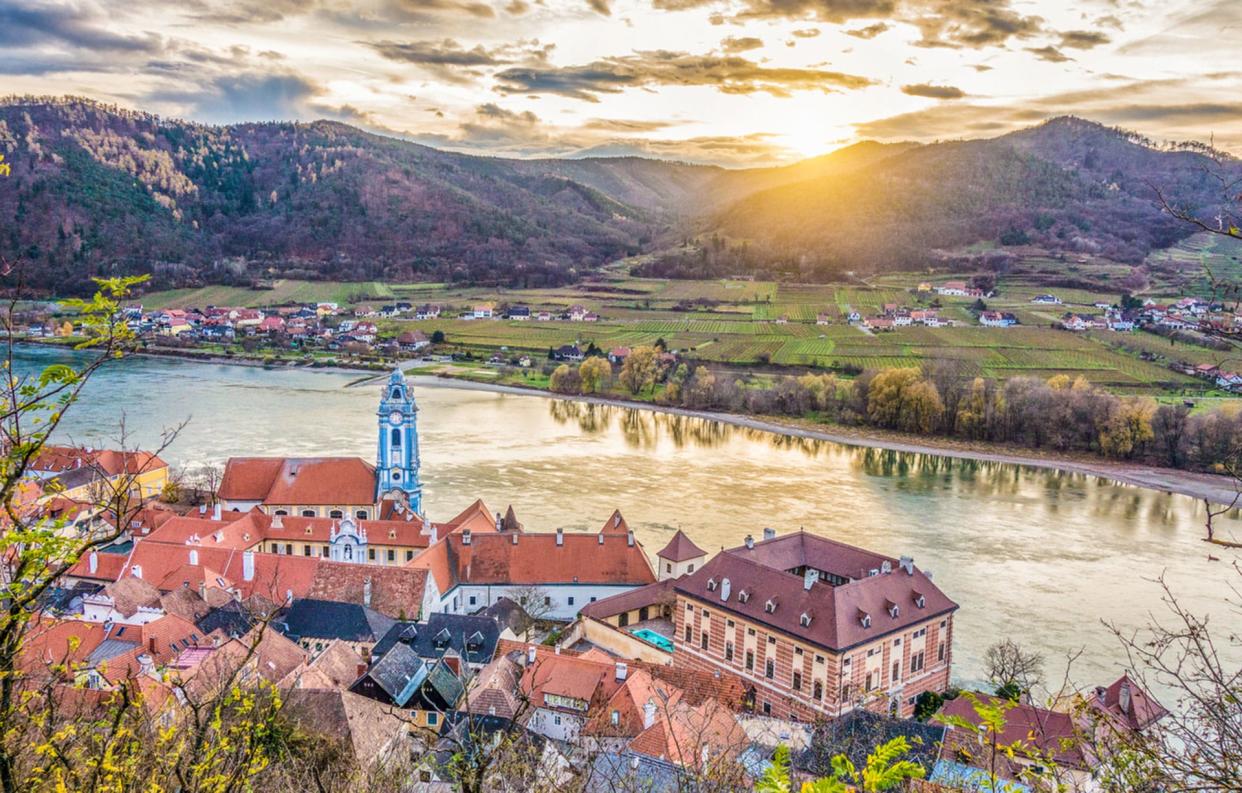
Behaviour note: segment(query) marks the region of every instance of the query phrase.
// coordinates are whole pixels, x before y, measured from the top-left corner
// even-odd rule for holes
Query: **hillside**
[[[1075,118],[1060,118],[1037,127],[989,140],[946,142],[902,150],[831,178],[813,178],[756,192],[715,213],[705,227],[721,239],[745,239],[745,245],[717,245],[670,252],[644,270],[655,275],[706,276],[756,270],[773,276],[820,280],[845,273],[929,267],[967,246],[1033,246],[1048,252],[1096,256],[1137,265],[1154,249],[1166,248],[1194,231],[1160,212],[1154,201],[1154,185],[1181,204],[1209,213],[1219,197],[1219,183],[1207,173],[1217,165],[1198,151],[1158,150],[1135,136]],[[1242,174],[1236,160],[1222,167]]]
[[[1019,245],[1135,263],[1189,235],[1190,229],[1158,213],[1150,186],[1157,183],[1182,204],[1211,210],[1217,184],[1204,170],[1211,163],[1201,152],[1158,150],[1139,137],[1076,119],[1061,119],[995,139],[922,145],[865,142],[785,167],[738,170],[638,158],[510,160],[446,152],[327,121],[207,126],[109,107],[84,100],[17,99],[0,102],[0,150],[13,170],[0,189],[0,254],[21,263],[26,283],[61,293],[82,292],[93,274],[152,271],[156,287],[243,283],[272,278],[457,282],[532,287],[567,283],[611,260],[642,252],[662,252],[643,267],[646,274],[689,278],[749,272],[802,280],[826,280],[847,273],[919,268],[943,261],[947,252]],[[667,247],[702,231],[714,238],[709,246]]]

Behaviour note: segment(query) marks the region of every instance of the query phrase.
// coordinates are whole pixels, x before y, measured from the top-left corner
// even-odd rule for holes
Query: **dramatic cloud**
[[[140,53],[158,53],[164,48],[161,37],[153,33],[116,34],[103,27],[106,20],[97,15],[88,13],[78,6],[4,2],[0,4],[0,47],[24,48],[50,43],[93,52]]]
[[[958,87],[924,84],[902,85],[901,90],[904,94],[921,97],[940,99],[959,99],[967,95]]]
[[[721,47],[723,51],[730,54],[734,54],[762,48],[765,44],[762,40],[756,37],[728,37],[721,41]]]
[[[611,8],[608,0],[587,0],[587,3],[591,10],[603,16],[611,16]]]
[[[178,103],[188,107],[190,116],[212,123],[229,123],[252,120],[277,120],[309,118],[313,115],[325,115],[324,108],[312,108],[310,101],[324,93],[322,88],[306,78],[294,74],[276,75],[261,73],[247,73],[221,77],[198,91],[163,91],[152,94],[149,98],[156,101]]]
[[[1041,60],[1054,63],[1059,63],[1069,61],[1073,59],[1063,54],[1055,47],[1051,45],[1035,48],[1027,48],[1026,51],[1031,53]]]
[[[421,65],[446,66],[489,66],[500,65],[506,62],[479,45],[469,50],[453,39],[445,39],[441,41],[416,41],[401,43],[389,41],[379,41],[368,45],[385,57],[391,60]]]
[[[879,22],[861,28],[845,31],[846,34],[861,39],[871,39],[889,30],[890,26],[887,23]]]
[[[514,94],[554,94],[594,102],[599,101],[599,94],[617,94],[625,89],[659,86],[709,86],[724,94],[751,94],[761,92],[784,98],[797,90],[829,92],[840,89],[857,89],[873,84],[871,78],[820,69],[766,67],[738,56],[695,55],[668,51],[654,51],[603,59],[582,66],[558,67],[520,67],[503,70],[496,75],[500,92]]]
[[[1065,31],[1060,33],[1060,46],[1064,48],[1083,49],[1090,49],[1111,42],[1111,38],[1107,35],[1096,31]]]

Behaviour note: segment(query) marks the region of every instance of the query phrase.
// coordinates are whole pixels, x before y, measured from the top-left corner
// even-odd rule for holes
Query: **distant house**
[[[507,313],[507,318],[513,320],[525,321],[531,319],[531,312],[528,306],[513,306],[515,307],[510,307]]]
[[[1030,301],[1033,303],[1039,304],[1058,305],[1063,301],[1057,296],[1050,294],[1043,294],[1037,296]]]
[[[536,319],[539,321],[550,321],[554,318],[550,311],[543,310],[537,313]]]
[[[829,314],[825,313],[817,313],[816,324],[819,325],[827,325],[831,324],[831,318]]]
[[[490,319],[494,317],[494,305],[491,303],[483,303],[483,304],[474,305],[472,313],[474,318],[479,319]]]
[[[441,312],[441,308],[439,305],[427,304],[419,306],[415,313],[416,320],[422,320],[438,318]]]
[[[430,344],[428,338],[422,331],[416,330],[402,332],[398,337],[397,341],[399,345],[403,350],[412,351],[416,351]]]
[[[936,288],[936,292],[941,295],[950,296],[966,296],[968,287],[965,281],[948,281]]]
[[[410,712],[416,725],[438,732],[442,724],[441,715],[455,709],[465,689],[458,675],[443,661],[429,663],[420,657],[407,645],[398,643],[371,665],[367,670],[350,688],[351,692]]]
[[[784,325],[788,323],[788,319],[787,315],[781,315],[775,320],[775,324],[780,325]]]
[[[918,292],[925,293],[932,291],[932,285],[927,282],[922,282],[918,284],[917,289]]]
[[[871,330],[880,331],[892,330],[895,324],[893,318],[885,317],[876,316],[872,317],[867,317],[862,323]]]
[[[564,345],[554,350],[554,359],[564,361],[580,361],[584,360],[584,354],[580,348],[575,345]]]
[[[571,321],[584,321],[589,312],[584,306],[578,305],[573,305],[568,312],[568,316]]]
[[[860,312],[853,310],[851,310],[848,314],[847,318],[850,323],[856,323],[862,321],[862,316]]]
[[[610,349],[607,356],[609,361],[614,364],[621,364],[630,354],[630,347],[615,347]]]
[[[1006,312],[992,311],[983,311],[978,318],[981,325],[989,327],[1010,327],[1018,324],[1018,319],[1014,314]]]
[[[264,318],[257,328],[257,332],[262,333],[276,333],[285,331],[286,321],[282,316],[271,315]]]
[[[490,662],[495,654],[501,630],[497,621],[491,617],[438,613],[431,613],[424,622],[400,622],[394,625],[372,649],[372,659],[381,657],[398,644],[409,647],[419,657],[430,663],[444,659],[456,673],[461,673],[461,666],[476,670]]]

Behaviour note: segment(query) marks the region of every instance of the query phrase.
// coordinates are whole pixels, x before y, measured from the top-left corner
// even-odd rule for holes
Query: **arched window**
[[[401,440],[402,436],[401,430],[398,428],[393,428],[391,431],[391,445],[395,447],[400,447],[402,442]]]
[[[344,557],[346,561],[352,561],[353,557],[353,546],[348,544],[344,546]]]
[[[331,510],[328,517],[335,519],[339,519],[343,518],[343,510]]]
[[[355,512],[355,518],[362,520],[368,520],[368,514],[367,510],[359,510]]]
[[[274,514],[278,516],[286,516],[288,515],[288,511],[283,509],[277,509]]]
[[[316,517],[316,513],[315,510],[309,509],[304,509],[300,514],[304,517]]]
[[[403,398],[401,389],[398,387],[394,387],[391,392],[390,398],[393,400],[402,400]]]

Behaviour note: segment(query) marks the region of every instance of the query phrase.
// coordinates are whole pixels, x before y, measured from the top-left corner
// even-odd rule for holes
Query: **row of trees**
[[[1021,376],[1004,381],[960,377],[952,367],[933,364],[923,368],[899,368],[865,372],[851,380],[824,373],[784,376],[762,383],[705,367],[663,363],[655,347],[636,347],[614,376],[618,384],[633,397],[649,395],[664,404],[692,409],[798,417],[812,417],[836,423],[917,434],[1010,444],[1062,452],[1092,452],[1111,459],[1132,460],[1179,468],[1216,471],[1235,462],[1242,447],[1242,414],[1220,410],[1194,414],[1184,405],[1157,404],[1153,399],[1118,396],[1063,374],[1046,380]],[[562,364],[551,374],[550,389],[564,394],[597,394],[609,392],[614,377],[613,367],[603,358],[591,357],[576,366]]]

